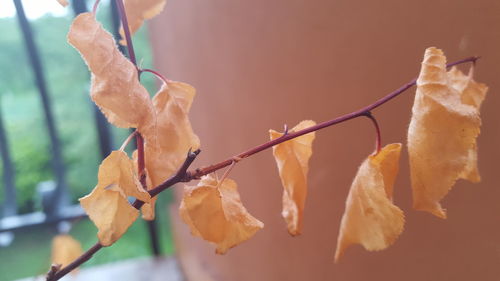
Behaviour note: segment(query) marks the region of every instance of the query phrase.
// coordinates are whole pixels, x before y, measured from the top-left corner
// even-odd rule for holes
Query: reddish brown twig
[[[127,44],[128,55],[131,62],[137,67],[137,63],[134,49],[130,31],[127,17],[124,5],[122,0],[115,0],[118,10],[126,40]],[[136,136],[137,158],[138,173],[140,182],[143,188],[147,189],[145,170],[145,161],[144,144],[144,140],[141,134],[137,132]],[[140,74],[140,70],[137,68],[138,74]]]
[[[376,108],[388,102],[416,84],[416,78],[382,98],[371,104],[363,108],[348,114],[320,123],[316,125],[296,132],[290,133],[285,129],[285,134],[281,137],[267,142],[250,149],[230,158],[218,163],[190,171],[186,171],[200,152],[200,150],[189,152],[184,162],[176,173],[164,182],[148,192],[153,197],[179,182],[188,182],[233,164],[236,158],[240,160],[267,149],[273,146],[308,133],[316,131],[362,116],[366,116],[374,121],[371,111]],[[97,243],[74,261],[63,269],[56,271],[53,268],[47,276],[47,280],[58,280],[88,260],[98,251],[104,247],[99,243]],[[136,65],[135,55],[132,44],[122,0],[115,0],[117,4],[123,24],[130,60]],[[475,63],[480,57],[470,57],[448,64],[447,68],[460,64],[468,62]],[[139,174],[143,175],[144,165],[144,157],[138,154]],[[132,204],[136,209],[140,209],[145,202],[137,200]],[[377,130],[377,149],[380,150],[380,131],[375,121]],[[137,142],[138,150],[140,154],[139,144],[143,148],[142,136]],[[149,70],[144,70],[155,74],[159,73]],[[163,80],[165,79],[160,75]]]
[[[234,162],[234,159],[242,159],[267,149],[275,145],[311,132],[325,128],[362,116],[366,116],[374,109],[386,103],[399,95],[417,83],[415,78],[413,80],[381,99],[368,106],[356,111],[296,132],[284,134],[282,137],[276,139],[262,144],[239,154],[221,162],[191,171],[186,171],[200,152],[200,150],[189,152],[184,163],[179,169],[176,174],[171,177],[164,182],[148,192],[153,197],[179,182],[188,182],[192,180],[198,179],[203,176],[228,166]],[[97,242],[93,247],[86,252],[72,263],[56,273],[52,277],[46,279],[51,281],[58,280],[68,273],[82,264],[89,259],[96,252],[103,247]],[[448,64],[447,68],[458,64],[469,62],[475,62],[479,57],[470,57],[459,61]],[[137,210],[145,203],[137,199],[133,204]]]
[[[375,102],[365,107],[351,113],[323,122],[311,127],[295,132],[286,134],[279,138],[262,144],[223,161],[215,164],[200,168],[188,172],[191,179],[196,179],[225,167],[229,166],[232,162],[234,157],[245,158],[283,142],[303,135],[312,132],[316,131],[362,116],[364,116],[368,113],[391,100],[416,84],[416,77],[409,82]],[[460,64],[470,62],[475,63],[479,57],[469,57],[449,64],[448,63],[447,68]],[[163,183],[151,191],[157,189],[166,189]]]

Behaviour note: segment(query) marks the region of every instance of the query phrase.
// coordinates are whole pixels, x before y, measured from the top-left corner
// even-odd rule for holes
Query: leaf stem
[[[133,137],[135,137],[138,132],[137,130],[136,130],[132,132],[126,139],[122,144],[119,150],[122,151],[124,151],[127,145],[129,144]]]
[[[144,72],[148,72],[153,74],[158,78],[164,82],[165,84],[171,81],[167,79],[163,76],[163,75],[156,71],[151,69],[143,68],[142,70],[141,68],[141,73]]]
[[[376,133],[376,143],[375,148],[376,146],[375,153],[373,154],[378,154],[381,150],[381,135],[380,128],[376,119],[372,114],[370,110],[363,115],[365,116],[371,120],[374,126]]]
[[[96,0],[94,3],[92,11],[93,14],[95,15],[97,11],[97,9],[100,3],[100,0]]]

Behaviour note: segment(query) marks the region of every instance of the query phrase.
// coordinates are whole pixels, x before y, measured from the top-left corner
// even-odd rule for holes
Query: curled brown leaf
[[[92,13],[82,13],[75,18],[68,34],[68,41],[81,53],[91,72],[91,98],[106,116],[109,122],[119,127],[128,128],[139,128],[140,133],[154,125],[154,111],[152,102],[146,89],[140,84],[136,67],[120,53],[113,38],[96,20]]]
[[[392,195],[393,185],[398,172],[399,159],[401,147],[399,143],[386,145],[377,155],[370,155],[360,166],[352,184],[346,203],[345,211],[342,217],[335,256],[336,263],[344,252],[346,248],[353,244],[361,244],[367,251],[383,250],[392,244],[402,232],[404,227],[404,215],[401,209],[400,209],[392,203]]]
[[[284,189],[282,200],[283,204],[282,215],[287,223],[288,232],[294,236],[300,234],[302,229],[303,214],[307,192],[307,184],[308,162],[312,154],[312,143],[315,137],[314,132],[284,142],[273,147],[273,154],[277,164],[282,184]],[[310,120],[304,120],[292,129],[291,132],[295,132],[315,125],[315,122]],[[283,134],[270,129],[270,136],[271,140],[281,137]]]
[[[216,253],[223,254],[229,249],[249,239],[259,230],[264,226],[262,222],[250,215],[242,204],[237,189],[236,183],[230,179],[226,179],[220,182],[210,175],[202,177],[197,186],[190,187],[186,187],[180,207],[180,214],[185,223],[189,226],[193,235],[198,236],[205,240],[217,244]]]
[[[171,81],[163,85],[153,99],[156,126],[150,126],[148,130],[144,131],[143,135],[146,141],[145,146],[145,152],[146,166],[151,185],[149,187],[156,187],[170,177],[180,166],[183,162],[189,150],[195,150],[199,148],[200,144],[199,138],[194,134],[189,120],[188,115],[195,93],[195,89],[188,84],[180,82],[175,82]],[[155,198],[151,203],[145,204],[142,209],[143,214],[143,218],[150,220],[154,218],[154,206]]]
[[[131,34],[135,33],[142,25],[145,20],[150,19],[159,14],[163,10],[167,0],[124,0],[124,5],[127,16],[128,23]],[[122,38],[125,38],[124,34],[123,27],[119,31]],[[119,44],[126,45],[126,40],[121,40]]]
[[[466,179],[473,182],[478,182],[480,178],[477,166],[477,146],[476,139],[479,134],[481,121],[479,113],[479,109],[487,90],[487,86],[474,81],[472,77],[472,68],[467,76],[454,67],[447,73],[446,68],[446,59],[442,51],[433,47],[426,50],[419,77],[417,81],[417,91],[412,111],[412,117],[408,132],[408,143],[414,204],[415,209],[427,211],[441,218],[446,218],[446,213],[439,202],[449,191],[459,178]]]
[[[103,161],[99,168],[98,180],[98,184],[90,194],[80,199],[80,203],[98,229],[98,236],[100,243],[104,246],[109,246],[119,239],[138,216],[138,212],[127,200],[129,195],[147,203],[152,199],[142,187],[137,178],[132,162],[124,152],[120,151],[114,151]]]
[[[70,4],[69,3],[68,0],[57,0],[57,1],[61,6],[66,7]]]

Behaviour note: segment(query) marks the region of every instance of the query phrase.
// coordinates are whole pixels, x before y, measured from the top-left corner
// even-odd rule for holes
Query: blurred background
[[[192,236],[177,215],[178,199],[182,189],[175,189],[174,201],[170,202],[170,194],[162,195],[157,226],[161,254],[175,254],[186,280],[197,281],[298,280],[492,280],[500,280],[500,191],[498,181],[500,99],[497,93],[500,86],[500,2],[496,0],[461,1],[449,0],[396,1],[306,0],[240,1],[228,0],[169,0],[164,12],[135,34],[134,43],[144,67],[153,67],[170,79],[187,82],[196,87],[198,93],[191,110],[193,128],[200,137],[203,151],[192,166],[197,167],[222,160],[268,140],[268,130],[293,126],[305,118],[320,122],[354,111],[386,95],[417,76],[425,47],[434,46],[443,49],[450,62],[474,55],[482,56],[475,72],[475,79],[491,87],[482,108],[483,127],[478,142],[481,183],[458,182],[442,203],[448,210],[448,219],[444,220],[413,210],[406,149],[402,152],[400,172],[395,187],[395,203],[406,213],[406,229],[394,245],[381,252],[367,252],[359,246],[350,247],[338,264],[332,264],[340,221],[349,187],[359,165],[373,149],[375,135],[369,120],[358,119],[318,132],[309,173],[309,193],[306,205],[303,235],[293,238],[289,236],[280,213],[282,188],[271,151],[263,152],[237,164],[230,176],[238,182],[242,201],[250,213],[266,224],[251,240],[231,249],[225,256],[215,255],[213,246]],[[72,206],[95,185],[98,162],[110,148],[117,148],[130,132],[105,127],[88,97],[89,75],[77,52],[65,42],[65,36],[76,9],[83,2],[89,8],[94,1],[73,1],[73,6],[63,9],[53,0],[22,0],[39,55],[54,122],[53,129],[49,129],[33,64],[27,52],[27,42],[12,0],[0,0],[0,91],[2,146],[2,187],[0,191],[2,227],[11,229],[0,234],[0,280],[9,280],[43,273],[48,269],[51,237],[56,233],[68,231],[88,248],[95,242],[95,227]],[[373,112],[381,126],[383,143],[404,142],[415,92],[414,88]],[[138,221],[122,239],[110,248],[99,252],[85,267],[126,258],[152,256],[150,226]],[[97,16],[109,31],[116,30],[110,1],[103,1]],[[156,83],[145,74],[143,81],[151,93]],[[8,219],[18,215],[25,216],[26,227],[18,220]],[[55,164],[56,146],[60,151],[60,165]],[[55,146],[50,131],[56,133],[59,145]],[[67,196],[54,195],[57,190],[67,190]],[[59,210],[47,202],[61,202]],[[131,280],[149,280],[130,275]]]
[[[96,242],[96,227],[84,216],[77,199],[91,192],[96,183],[98,165],[110,150],[117,149],[131,132],[109,126],[89,98],[90,76],[86,66],[76,50],[66,42],[66,35],[75,13],[91,9],[94,1],[71,1],[72,5],[64,8],[53,0],[0,0],[0,144],[1,148],[0,181],[0,280],[11,280],[45,273],[50,266],[51,240],[54,235],[67,232],[81,242],[85,250]],[[142,220],[133,226],[125,236],[108,250],[101,251],[87,263],[87,267],[119,260],[153,255],[149,227]],[[164,254],[171,254],[173,249],[166,212],[161,212],[156,227],[157,241],[156,250]],[[133,38],[138,59],[144,67],[151,67],[152,57],[147,28],[145,25]],[[98,18],[108,31],[113,32],[117,29],[117,18],[110,1],[102,1],[98,11]],[[155,92],[155,83],[152,75],[144,74],[141,79],[150,92]],[[160,200],[159,207],[165,206],[170,197],[167,192]],[[16,8],[24,10],[24,15],[20,16]]]
[[[460,180],[441,203],[448,211],[448,219],[444,220],[413,210],[406,147],[402,150],[399,174],[395,186],[395,204],[405,212],[406,220],[405,230],[393,246],[381,252],[368,252],[359,246],[350,247],[338,264],[332,264],[340,222],[350,185],[360,163],[373,151],[374,133],[369,120],[361,118],[318,132],[314,144],[309,173],[309,191],[305,209],[303,234],[298,237],[289,237],[280,214],[282,189],[271,150],[238,163],[230,175],[238,184],[242,200],[249,212],[265,224],[265,228],[248,241],[232,249],[224,256],[214,255],[212,246],[190,235],[186,227],[173,215],[176,251],[190,280],[244,281],[251,280],[341,280],[345,281],[380,280],[500,280],[500,192],[498,179],[500,100],[500,0],[466,0],[373,1],[347,0],[263,0],[245,1],[223,0],[169,0],[165,12],[149,23],[156,67],[170,79],[189,82],[197,88],[198,94],[191,110],[195,132],[199,134],[203,151],[194,165],[207,164],[233,155],[268,140],[268,129],[282,130],[284,123],[293,128],[302,119],[325,121],[360,108],[384,96],[417,76],[425,48],[435,46],[442,49],[450,62],[474,55],[482,56],[475,71],[475,79],[491,87],[482,108],[483,125],[478,140],[481,183],[475,184]],[[406,134],[415,92],[413,88],[396,99],[373,111],[381,126],[383,144],[406,141]],[[469,66],[465,65],[459,68],[467,72]]]

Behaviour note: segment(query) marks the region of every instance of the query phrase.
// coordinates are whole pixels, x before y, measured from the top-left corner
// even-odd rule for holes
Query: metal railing
[[[50,142],[51,164],[54,176],[54,181],[42,182],[37,185],[37,190],[40,196],[42,211],[23,214],[18,214],[18,207],[16,202],[15,173],[14,165],[12,160],[1,110],[0,111],[0,155],[2,160],[3,172],[4,202],[0,202],[2,209],[0,220],[0,235],[5,236],[0,240],[7,244],[15,237],[13,231],[34,226],[51,224],[56,226],[59,231],[64,231],[68,229],[68,222],[87,216],[79,205],[70,205],[70,199],[66,177],[66,169],[63,161],[62,150],[54,120],[54,116],[43,70],[38,48],[34,40],[30,24],[25,14],[21,0],[13,0],[16,8],[19,26],[22,32],[24,43],[34,77],[34,82],[39,94],[43,110],[45,123]],[[112,150],[110,129],[106,119],[97,107],[93,105],[95,126],[99,142],[99,146],[102,158],[106,157]],[[160,254],[155,223],[152,222],[148,224],[151,241],[152,252],[156,255]],[[72,6],[75,16],[88,10],[84,0],[72,0]],[[116,10],[112,8],[111,20],[112,19],[115,37],[118,36],[119,20]],[[113,7],[115,2],[111,1]],[[126,51],[122,48],[122,52]]]

